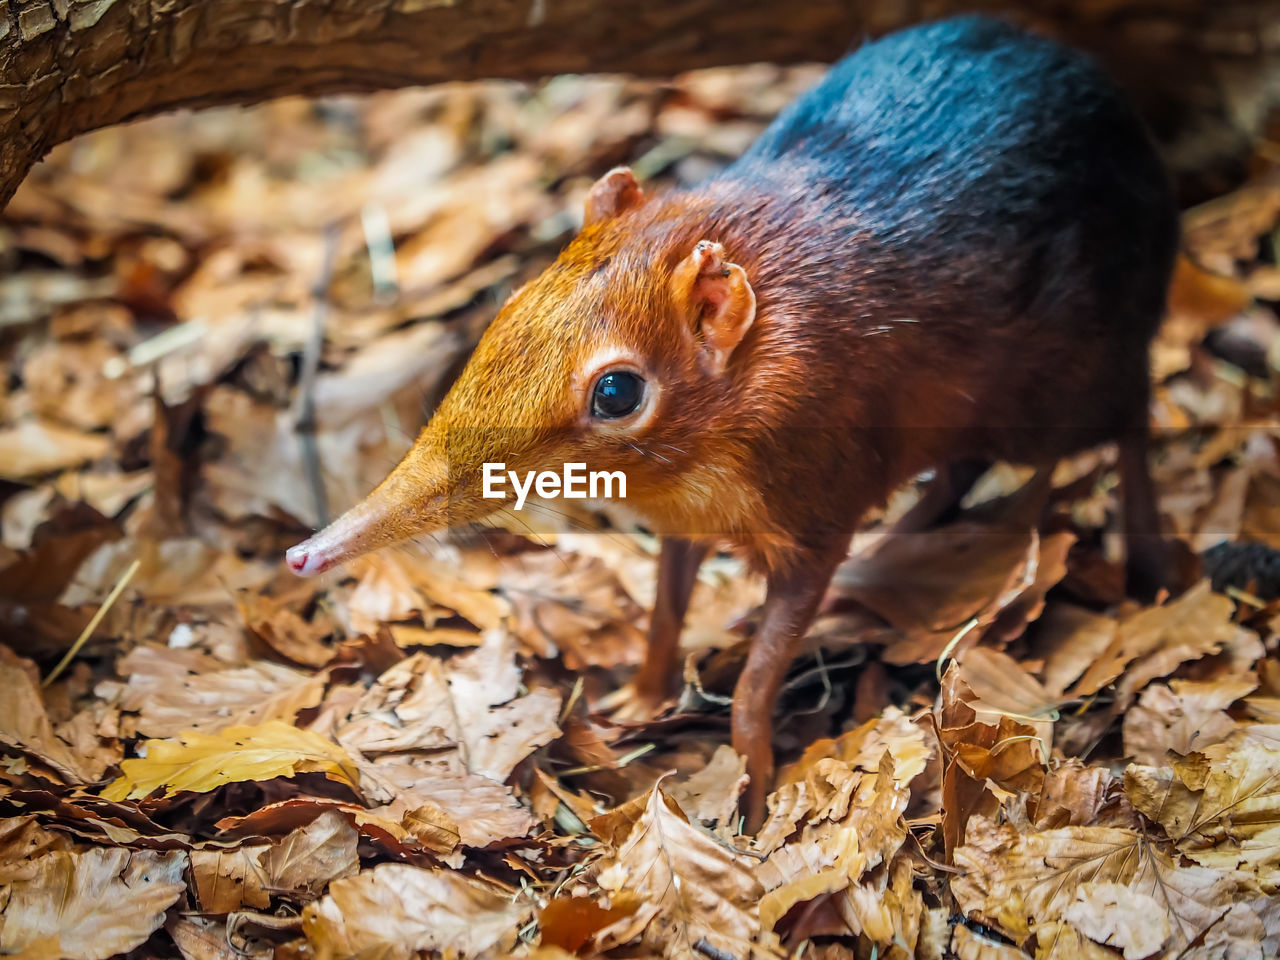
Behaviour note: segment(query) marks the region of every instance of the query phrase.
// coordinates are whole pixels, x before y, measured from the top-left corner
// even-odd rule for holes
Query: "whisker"
[[[624,440],[625,443],[643,456],[654,456],[666,463],[671,463],[671,461],[657,453],[652,451],[645,450],[633,443],[629,441]]]
[[[504,515],[510,517],[524,527],[528,534],[530,539],[553,552],[568,573],[572,573],[572,568],[561,553],[554,544],[539,539],[542,535],[538,534],[524,519],[516,515],[516,511],[506,511]]]

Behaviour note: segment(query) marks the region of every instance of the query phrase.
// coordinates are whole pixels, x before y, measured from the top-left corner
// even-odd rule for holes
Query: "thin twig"
[[[583,693],[585,683],[583,675],[579,675],[576,679],[573,687],[569,696],[565,701],[562,708],[558,722],[563,725],[569,716],[574,706]]]
[[[942,683],[943,669],[946,662],[959,644],[979,623],[979,619],[975,616],[968,621],[948,643],[939,655],[935,667],[937,682]]]
[[[128,584],[136,574],[141,564],[141,559],[135,559],[115,585],[102,604],[64,656],[43,681],[43,686],[47,687],[63,672],[84,645]]]
[[[577,767],[562,771],[559,775],[560,777],[573,776],[596,772],[603,770],[614,770],[621,769],[640,757],[656,749],[657,743],[647,743],[635,749],[614,761]]]

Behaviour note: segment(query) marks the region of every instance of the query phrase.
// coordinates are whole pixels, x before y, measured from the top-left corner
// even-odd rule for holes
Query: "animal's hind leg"
[[[975,459],[966,459],[946,464],[939,468],[918,501],[892,526],[890,533],[917,533],[946,522],[957,512],[964,497],[990,466],[990,461]]]
[[[1130,594],[1144,601],[1153,601],[1161,589],[1169,585],[1174,574],[1172,551],[1161,533],[1156,493],[1149,469],[1148,456],[1150,433],[1145,421],[1141,426],[1129,429],[1119,440],[1119,465],[1122,488],[1122,519],[1126,545],[1126,586]]]

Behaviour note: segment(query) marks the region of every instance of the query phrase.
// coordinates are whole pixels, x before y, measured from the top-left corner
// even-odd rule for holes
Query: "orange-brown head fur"
[[[365,501],[290,554],[290,564],[300,573],[316,572],[359,554],[412,536],[481,519],[503,503],[481,497],[483,463],[502,463],[515,472],[559,470],[565,461],[584,462],[589,470],[623,470],[628,480],[624,508],[658,533],[750,540],[763,557],[786,527],[756,492],[760,439],[779,424],[776,408],[791,394],[777,389],[779,379],[802,377],[803,359],[781,351],[766,370],[746,359],[757,327],[757,298],[747,271],[733,259],[755,256],[742,239],[715,229],[717,200],[710,195],[678,194],[666,199],[646,199],[629,171],[621,168],[600,179],[590,195],[583,229],[548,270],[512,295],[485,333],[459,379],[402,463]],[[602,372],[632,371],[644,379],[645,397],[635,415],[613,421],[592,417],[592,390]]]

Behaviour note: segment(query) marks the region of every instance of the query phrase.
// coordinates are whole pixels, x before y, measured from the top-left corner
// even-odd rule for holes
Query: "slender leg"
[[[639,700],[655,707],[673,694],[678,687],[677,658],[680,635],[699,568],[708,551],[707,545],[684,539],[668,537],[663,539],[658,564],[658,579],[654,609],[651,613],[646,658],[633,682],[633,688]]]
[[[773,776],[772,716],[780,688],[797,646],[811,622],[820,600],[848,544],[843,542],[836,548],[812,553],[788,572],[768,576],[766,598],[759,630],[752,642],[746,665],[736,685],[732,705],[732,742],[735,749],[746,757],[749,781],[744,810],[749,831],[757,829],[764,820],[766,798]]]
[[[1168,545],[1161,535],[1156,494],[1147,459],[1149,440],[1148,428],[1144,425],[1126,433],[1119,442],[1119,465],[1121,476],[1123,506],[1123,523],[1126,542],[1126,563],[1127,587],[1134,596],[1145,601],[1153,600],[1161,588],[1169,586],[1173,573],[1173,559]]]

